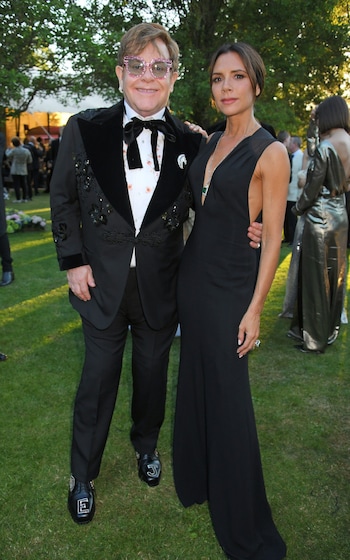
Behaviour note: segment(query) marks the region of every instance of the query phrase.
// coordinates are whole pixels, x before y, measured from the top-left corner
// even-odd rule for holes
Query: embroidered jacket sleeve
[[[50,186],[51,196],[51,212],[53,236],[56,248],[59,264],[61,270],[66,270],[87,264],[87,260],[84,252],[81,227],[81,217],[79,200],[77,187],[76,164],[76,155],[78,148],[78,142],[81,141],[77,125],[77,121],[75,117],[71,117],[66,126],[64,136],[62,140]]]

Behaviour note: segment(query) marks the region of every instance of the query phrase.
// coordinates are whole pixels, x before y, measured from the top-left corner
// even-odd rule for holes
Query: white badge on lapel
[[[177,161],[178,165],[181,169],[185,169],[184,168],[187,164],[187,160],[185,154],[180,154],[178,157]]]

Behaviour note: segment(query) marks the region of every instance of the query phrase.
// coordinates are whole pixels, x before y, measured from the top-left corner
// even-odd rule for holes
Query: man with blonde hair
[[[132,374],[133,380],[131,441],[136,453],[139,478],[151,487],[158,485],[161,475],[161,464],[157,448],[158,435],[164,418],[168,361],[171,344],[177,327],[176,294],[177,273],[183,246],[182,224],[187,219],[190,197],[185,187],[187,171],[202,142],[202,135],[194,133],[170,113],[167,107],[178,73],[178,46],[161,24],[142,23],[129,30],[122,38],[116,72],[124,100],[107,109],[89,110],[72,116],[65,129],[51,183],[53,233],[61,270],[67,270],[71,304],[81,314],[85,343],[85,359],[80,383],[75,401],[71,458],[71,482],[68,499],[68,507],[74,521],[81,524],[91,521],[95,511],[93,480],[98,476],[117,395],[127,334],[130,328],[132,340]]]

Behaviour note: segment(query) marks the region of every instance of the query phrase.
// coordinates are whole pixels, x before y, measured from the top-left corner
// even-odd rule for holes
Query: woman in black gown
[[[289,161],[285,148],[260,126],[254,117],[254,101],[261,94],[264,84],[265,69],[259,54],[246,43],[234,43],[220,48],[214,56],[211,67],[211,87],[216,106],[227,118],[226,131],[214,133],[192,165],[189,174],[195,208],[195,224],[185,248],[179,275],[178,300],[181,329],[181,355],[174,437],[174,475],[177,494],[185,507],[208,500],[213,525],[217,538],[227,557],[236,560],[280,560],[285,557],[286,547],[274,524],[266,497],[248,377],[248,352],[253,349],[259,335],[260,316],[278,264],[289,177]],[[260,265],[246,235],[247,227],[263,211],[263,232]]]

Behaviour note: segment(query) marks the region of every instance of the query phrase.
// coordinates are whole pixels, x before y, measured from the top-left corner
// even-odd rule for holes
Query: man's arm
[[[59,264],[61,270],[67,270],[88,264],[85,254],[81,226],[81,212],[77,186],[76,165],[77,142],[76,137],[78,136],[76,123],[74,118],[67,123],[67,132],[61,146],[56,165],[51,178],[50,189],[52,228]]]

